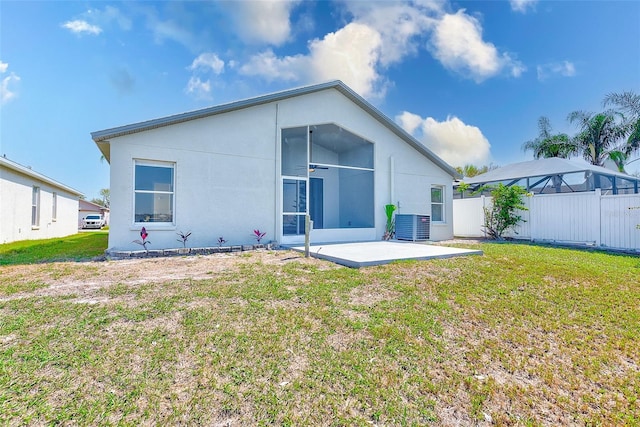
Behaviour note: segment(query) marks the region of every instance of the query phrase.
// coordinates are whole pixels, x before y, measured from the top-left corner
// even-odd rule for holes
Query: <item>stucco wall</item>
[[[5,243],[22,240],[43,239],[66,236],[77,233],[78,197],[64,190],[9,169],[0,167],[0,242]],[[40,220],[39,227],[32,227],[31,223],[32,193],[33,186],[40,186]],[[53,192],[57,193],[57,219],[53,221]]]
[[[115,250],[140,249],[132,241],[139,238],[140,225],[133,225],[133,175],[135,159],[175,162],[175,226],[164,226],[151,223],[145,225],[150,234],[151,250],[178,247],[176,231],[192,231],[189,247],[215,245],[218,237],[223,235],[230,245],[253,243],[252,230],[257,228],[268,233],[265,240],[280,241],[281,220],[280,209],[281,186],[280,177],[280,129],[315,124],[334,123],[374,143],[375,187],[375,230],[351,234],[356,238],[380,239],[383,235],[385,222],[384,204],[400,202],[400,213],[430,214],[430,185],[436,184],[445,186],[447,222],[432,228],[432,239],[438,240],[452,237],[451,188],[452,177],[424,157],[338,91],[331,89],[274,103],[195,120],[116,138],[111,141],[111,220],[109,247]],[[340,201],[327,198],[325,211]],[[395,166],[394,178],[390,176],[391,157]],[[331,222],[331,215],[326,215],[325,227]],[[395,182],[392,200],[391,181]]]
[[[252,232],[255,228],[267,232],[266,240],[274,240],[275,192],[275,105],[266,105],[183,123],[118,138],[111,144],[111,219],[109,247],[113,249],[142,249],[131,241],[139,238],[140,225],[133,225],[133,176],[135,159],[175,162],[175,187],[176,209],[174,213],[175,228],[150,223],[144,225],[150,233],[151,249],[160,249],[178,247],[176,231],[193,232],[188,244],[192,247],[215,245],[221,235],[232,245],[253,243]]]
[[[442,185],[445,190],[445,222],[431,225],[431,240],[445,240],[453,237],[453,219],[452,206],[453,198],[452,177],[399,138],[391,131],[336,90],[328,90],[305,97],[293,98],[279,104],[279,124],[281,128],[326,123],[334,123],[374,143],[375,191],[376,239],[381,239],[386,221],[384,206],[390,202],[399,206],[397,213],[431,215],[431,194],[430,189],[432,185]],[[392,179],[391,175],[391,163],[395,165]],[[394,181],[393,192],[390,186]]]

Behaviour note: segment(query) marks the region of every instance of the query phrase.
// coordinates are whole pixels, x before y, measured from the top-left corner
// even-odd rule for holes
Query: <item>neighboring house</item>
[[[22,240],[42,239],[65,236],[77,233],[78,200],[82,194],[76,190],[10,160],[3,156],[0,160],[0,243],[5,243]]]
[[[385,228],[385,204],[398,204],[397,213],[431,215],[430,241],[452,238],[452,181],[459,176],[454,169],[340,81],[334,81],[115,128],[94,132],[91,136],[110,164],[111,212],[109,246],[111,250],[141,249],[133,242],[144,225],[154,249],[177,248],[176,233],[191,231],[190,247],[215,246],[219,236],[232,245],[253,243],[253,229],[267,232],[265,240],[286,244],[298,244],[304,242],[304,220],[307,213],[314,222],[311,242],[366,241],[381,239]]]
[[[529,196],[522,199],[528,210],[518,212],[524,220],[507,237],[536,241],[584,245],[606,248],[640,251],[640,178],[580,161],[557,158],[549,158],[511,164],[462,181],[470,186],[465,192],[455,191],[453,204],[454,216],[454,235],[462,237],[484,237],[485,208],[491,205],[490,189],[481,190],[486,186],[492,186],[501,183],[508,186],[516,184],[527,189]],[[455,187],[463,189],[458,182]]]
[[[634,194],[639,192],[640,178],[606,168],[590,164],[581,160],[572,160],[553,157],[510,164],[470,178],[463,178],[463,182],[469,185],[469,189],[464,192],[456,191],[454,198],[471,198],[489,194],[491,190],[477,191],[484,186],[489,186],[500,183],[508,186],[517,185],[524,187],[529,192],[536,194],[574,193],[578,192],[593,191],[598,187],[603,195],[616,194]],[[459,188],[459,183],[455,183],[454,188]]]
[[[100,214],[105,221],[105,225],[109,225],[109,215],[110,211],[109,208],[84,200],[79,200],[78,223],[78,228],[82,227],[82,221],[87,215],[94,214]]]

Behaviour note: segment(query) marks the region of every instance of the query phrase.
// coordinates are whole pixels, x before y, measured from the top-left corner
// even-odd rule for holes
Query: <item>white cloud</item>
[[[397,116],[395,120],[405,131],[412,135],[416,136],[416,132],[423,123],[422,117],[416,114],[405,111]]]
[[[148,25],[154,35],[154,41],[159,44],[161,44],[166,40],[173,40],[187,47],[194,46],[194,38],[190,31],[184,28],[177,23],[170,20],[166,21],[161,21],[154,18],[150,18]]]
[[[422,5],[399,3],[353,2],[348,4],[356,22],[367,25],[379,33],[381,38],[380,57],[380,65],[385,66],[401,61],[405,57],[418,51],[420,37],[425,35],[428,30],[433,27],[436,21],[435,15],[441,11],[436,4],[429,2]]]
[[[434,57],[440,61],[446,68],[472,79],[479,83],[489,78],[497,75],[506,69],[513,76],[518,78],[526,68],[519,62],[514,60],[506,53],[501,54],[493,44],[483,40],[482,35],[483,30],[479,20],[465,13],[464,8],[453,14],[446,14],[437,22],[430,41],[430,49]]]
[[[424,1],[419,4],[355,2],[344,3],[353,17],[352,21],[336,31],[308,42],[308,53],[279,57],[270,49],[253,56],[238,69],[242,74],[262,76],[268,80],[298,81],[306,84],[335,79],[340,79],[361,95],[368,98],[383,97],[388,83],[382,74],[385,68],[392,64],[402,61],[406,56],[416,53],[420,46],[420,39],[436,21],[431,15],[440,11],[440,1]]]
[[[96,22],[105,26],[110,24],[115,21],[121,29],[127,31],[131,29],[133,25],[131,18],[123,14],[118,8],[108,5],[103,10],[97,9],[91,9],[81,16],[92,22]]]
[[[240,66],[239,71],[243,75],[259,76],[263,77],[269,81],[277,80],[292,81],[301,80],[306,81],[308,77],[306,75],[309,65],[309,58],[303,55],[287,56],[279,59],[270,48],[251,57],[248,62]]]
[[[210,99],[211,85],[209,80],[203,81],[198,77],[192,76],[188,82],[187,86],[185,90],[187,93],[201,99]]]
[[[240,38],[248,43],[255,44],[263,44],[280,45],[289,40],[291,33],[290,12],[301,0],[263,0],[259,1],[236,1],[228,4],[233,18],[238,29]]]
[[[525,13],[526,13],[528,9],[535,9],[535,6],[538,1],[539,0],[508,0],[510,1],[511,9],[516,12]]]
[[[311,72],[315,81],[322,81],[337,78],[342,80],[355,91],[365,97],[380,96],[380,77],[376,70],[376,65],[380,58],[382,41],[380,34],[368,26],[356,23],[351,23],[338,31],[326,35],[323,40],[314,40],[310,45],[310,54]]]
[[[543,81],[553,76],[572,77],[576,75],[575,65],[571,62],[566,60],[559,62],[549,63],[537,66],[537,75],[539,81]]]
[[[380,56],[381,38],[379,33],[366,25],[355,23],[351,23],[334,33],[327,34],[323,39],[314,39],[309,44],[309,54],[289,56],[278,58],[270,49],[252,57],[247,63],[240,67],[240,73],[247,75],[259,75],[269,80],[301,81],[305,83],[320,82],[338,78],[364,97],[371,97],[380,96],[384,90],[380,81],[380,77],[375,68]]]
[[[198,70],[203,71],[211,71],[217,75],[221,74],[224,70],[224,61],[219,58],[215,53],[203,53],[198,56],[187,69],[194,71]]]
[[[82,20],[75,20],[71,21],[68,21],[61,26],[67,29],[76,34],[89,34],[96,35],[101,34],[102,30],[99,26],[90,24],[86,21]]]
[[[8,102],[17,96],[14,86],[21,80],[19,76],[12,72],[7,76],[3,78],[0,85],[0,103],[4,104]],[[7,72],[9,64],[4,62],[0,61],[0,74],[3,74]]]
[[[352,21],[336,31],[308,42],[308,52],[278,57],[271,48],[254,55],[237,68],[241,74],[263,77],[269,81],[277,80],[307,84],[339,78],[365,98],[379,98],[383,96],[390,82],[384,78],[385,71],[389,66],[402,61],[408,56],[415,54],[427,44],[432,54],[444,67],[480,82],[500,74],[518,77],[526,70],[524,65],[482,38],[482,27],[479,21],[461,10],[454,14],[444,13],[446,4],[439,0],[423,0],[412,2],[347,2],[343,4],[352,16]]]
[[[488,163],[490,159],[490,144],[479,128],[474,126],[468,125],[455,116],[449,116],[444,122],[439,122],[431,117],[423,118],[418,115],[406,111],[396,117],[396,121],[400,126],[419,140],[436,154],[453,166],[463,166],[467,164],[483,165]]]

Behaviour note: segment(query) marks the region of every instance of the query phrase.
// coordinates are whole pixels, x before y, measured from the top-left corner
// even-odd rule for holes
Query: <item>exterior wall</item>
[[[430,186],[434,184],[445,186],[445,223],[432,226],[433,241],[453,237],[452,190],[452,177],[415,150],[355,104],[336,90],[328,90],[253,107],[116,138],[111,141],[111,222],[108,247],[113,250],[142,249],[131,241],[139,238],[140,225],[133,225],[133,164],[135,159],[175,162],[175,226],[164,226],[151,223],[145,224],[151,243],[150,249],[163,249],[181,246],[176,240],[176,231],[193,231],[188,246],[214,246],[221,235],[232,245],[253,243],[252,230],[267,231],[265,241],[281,241],[281,228],[280,130],[284,128],[329,123],[334,123],[374,143],[375,229],[313,230],[312,237],[313,242],[345,240],[376,240],[382,237],[386,220],[383,205],[390,203],[400,204],[399,212],[430,214]],[[330,199],[328,205],[339,201]]]
[[[267,232],[265,241],[275,240],[275,152],[274,141],[276,134],[274,105],[264,105],[125,136],[115,139],[111,144],[111,184],[109,249],[132,250],[143,248],[131,242],[139,238],[140,225],[133,225],[133,176],[135,159],[175,162],[175,226],[167,226],[151,223],[145,224],[151,244],[148,249],[162,249],[180,247],[176,233],[192,231],[192,235],[187,243],[190,247],[215,246],[218,238],[223,236],[229,245],[253,243],[252,232],[255,228]]]
[[[78,197],[62,189],[6,168],[0,168],[0,243],[5,243],[22,240],[33,240],[67,236],[77,233]],[[32,189],[34,185],[40,187],[40,222],[39,227],[32,227]],[[53,220],[53,192],[57,193],[57,213],[56,220]]]
[[[453,238],[453,198],[452,177],[446,172],[426,158],[375,119],[337,91],[331,90],[316,93],[311,96],[292,98],[279,103],[279,128],[286,128],[314,124],[335,123],[349,131],[374,143],[375,191],[375,233],[354,235],[353,239],[378,240],[382,238],[386,221],[384,206],[390,203],[398,205],[396,213],[421,214],[431,215],[431,194],[430,189],[432,185],[442,185],[445,191],[445,221],[441,224],[431,224],[431,240],[435,241]],[[323,241],[333,241],[341,237],[338,235],[330,235]],[[339,233],[346,234],[346,229],[339,229]],[[280,168],[278,155],[277,171]]]
[[[529,210],[521,213],[526,222],[515,229],[520,234],[510,233],[508,237],[531,240],[584,245],[616,249],[640,251],[640,231],[637,227],[640,223],[640,195],[601,195],[599,190],[595,192],[551,195],[536,195],[524,201]],[[485,237],[482,228],[484,215],[482,207],[491,203],[491,197],[454,200],[454,232],[457,237]]]

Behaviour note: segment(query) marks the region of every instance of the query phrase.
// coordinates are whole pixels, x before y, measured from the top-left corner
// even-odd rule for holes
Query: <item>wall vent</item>
[[[401,240],[419,241],[424,240],[429,240],[430,236],[430,216],[426,215],[408,214],[395,214],[395,235],[396,239]]]

